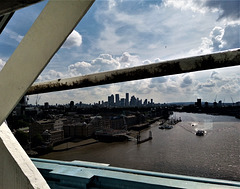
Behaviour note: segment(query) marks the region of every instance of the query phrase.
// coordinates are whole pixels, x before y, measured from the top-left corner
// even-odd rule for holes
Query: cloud
[[[94,68],[93,67],[90,63],[84,62],[77,62],[77,63],[69,65],[68,67],[68,71],[70,74],[71,75],[75,76],[80,75],[84,75],[89,74],[93,72],[94,72]]]
[[[68,37],[62,46],[62,48],[66,48],[69,49],[73,47],[80,47],[82,43],[82,36],[75,30],[72,31],[72,32]]]
[[[149,60],[144,60],[143,63],[145,65],[153,63]]]
[[[183,89],[184,88],[192,85],[193,81],[191,77],[188,75],[184,77],[180,85]]]
[[[124,52],[121,56],[116,58],[117,61],[119,61],[121,69],[122,68],[131,67],[141,64],[140,58],[138,56],[132,55],[128,52]]]
[[[216,0],[218,1],[212,0],[208,0],[203,4],[207,7],[211,9],[216,9],[220,10],[219,20],[220,19],[227,18],[237,20],[235,19],[240,19],[240,11],[239,13],[240,5],[240,1],[238,0]]]
[[[208,81],[204,83],[202,83],[198,85],[198,89],[211,88],[215,87],[216,85],[214,82],[209,80],[210,81]]]
[[[193,0],[177,0],[179,1],[173,0],[164,0],[164,5],[168,7],[172,6],[177,9],[184,10],[190,10],[194,12],[197,12],[204,13],[208,10],[203,6],[205,1],[206,0],[197,0],[199,1]]]
[[[13,31],[6,28],[5,30],[7,34],[9,37],[10,38],[15,40],[19,43],[23,38],[25,36],[20,35],[16,32]]]
[[[132,94],[137,94],[138,97],[146,96],[147,93],[148,95],[150,91],[149,90],[149,85],[151,81],[150,79],[145,79],[141,80],[133,81],[121,83],[120,88],[119,86],[119,90],[121,93],[125,93],[128,92]]]
[[[54,80],[62,78],[66,78],[67,77],[64,73],[53,70],[47,70],[49,71],[44,71],[37,79],[35,82],[40,82]]]
[[[231,25],[227,25],[225,29],[224,34],[222,37],[222,39],[224,42],[223,48],[221,49],[226,49],[239,48],[240,46],[240,24],[229,24]]]
[[[89,62],[78,62],[74,64],[69,65],[68,67],[68,71],[70,74],[71,75],[84,75],[94,73],[107,71],[119,69],[121,68],[132,67],[138,64],[140,60],[139,59],[137,56],[132,55],[127,52],[125,52],[120,56],[118,56],[114,58],[112,55],[108,54],[101,54],[96,58]]]
[[[223,49],[224,45],[225,45],[225,41],[223,40],[224,32],[225,31],[224,28],[218,27],[214,27],[210,34],[210,36],[212,43],[213,51],[217,51],[221,49]]]
[[[240,8],[240,1],[238,0],[178,0],[180,1],[172,0],[164,0],[164,5],[167,6],[172,6],[175,8],[182,10],[190,10],[194,12],[206,13],[207,12],[217,12],[219,16],[218,15],[218,20],[220,20],[226,18],[230,19],[231,20],[238,20],[240,17],[239,6]]]
[[[99,9],[97,12],[97,21],[101,23],[102,27],[99,33],[99,38],[96,39],[96,43],[95,45],[96,49],[115,55],[126,51],[139,56],[145,60],[153,60],[157,58],[164,59],[163,60],[183,57],[191,49],[201,42],[201,37],[210,33],[207,29],[212,22],[215,22],[216,17],[207,12],[204,14],[197,11],[194,14],[190,9],[176,10],[171,4],[161,3],[161,1],[141,1],[145,6],[144,8],[133,1],[115,1],[111,9]],[[127,3],[127,8],[122,5]],[[179,1],[171,1],[173,3]],[[192,4],[196,4],[193,0]],[[196,6],[198,11],[199,7]]]
[[[152,77],[151,82],[148,87],[151,88],[155,88],[155,87],[159,89],[161,89],[163,85],[162,84],[167,82],[168,81],[168,77],[163,77],[165,76],[161,77],[153,78]]]
[[[221,51],[230,49],[239,48],[240,46],[240,37],[239,33],[240,29],[240,24],[234,23],[236,24],[225,24],[227,25],[221,27],[219,26],[215,26],[210,32],[208,37],[203,37],[202,40],[201,44],[198,48],[190,50],[189,53],[191,55],[207,54],[209,53]]]
[[[211,79],[218,80],[222,80],[220,76],[219,77],[219,73],[215,71],[213,71],[210,77]]]
[[[66,70],[58,71],[52,70],[54,69],[47,70],[47,69],[38,77],[37,81],[52,80],[54,80],[60,78],[66,78],[80,76],[95,73],[107,71],[120,69],[121,68],[132,67],[138,64],[139,64],[140,61],[138,56],[131,55],[130,53],[126,52],[125,51],[122,55],[114,57],[112,55],[108,54],[101,54],[96,58],[88,62],[86,61],[80,61],[69,65]]]
[[[110,55],[108,54],[100,54],[98,58],[94,59],[91,64],[94,66],[97,72],[101,72],[111,70],[119,69],[120,67],[120,63]]]

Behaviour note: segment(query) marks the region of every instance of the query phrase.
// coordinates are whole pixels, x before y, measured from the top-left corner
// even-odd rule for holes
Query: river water
[[[105,143],[100,142],[89,145],[81,146],[70,150],[59,152],[53,152],[43,156],[41,158],[72,161],[73,160],[90,161],[92,162],[107,163],[112,166],[145,170],[167,173],[179,174],[193,176],[224,179],[231,180],[240,181],[240,119],[228,116],[216,116],[203,114],[183,113],[175,112],[173,116],[177,118],[181,117],[182,121],[175,125],[173,129],[167,130],[162,130],[158,128],[158,122],[154,123],[149,130],[141,132],[141,138],[147,137],[150,129],[154,139],[138,145],[136,141]],[[206,131],[205,136],[196,136],[196,130],[202,129]]]

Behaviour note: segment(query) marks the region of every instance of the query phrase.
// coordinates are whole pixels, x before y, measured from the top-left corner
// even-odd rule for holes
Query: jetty
[[[149,131],[149,137],[142,140],[141,141],[140,131],[139,134],[137,136],[137,144],[140,144],[146,142],[150,140],[152,140],[152,133],[153,132]]]

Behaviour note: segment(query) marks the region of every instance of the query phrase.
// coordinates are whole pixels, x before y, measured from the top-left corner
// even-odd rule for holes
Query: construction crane
[[[232,106],[234,106],[234,102],[232,96],[231,98],[232,102]]]
[[[216,94],[214,101],[215,103],[217,99],[217,95]]]
[[[38,106],[38,102],[40,101],[41,97],[42,96],[37,95],[36,100],[36,106]]]

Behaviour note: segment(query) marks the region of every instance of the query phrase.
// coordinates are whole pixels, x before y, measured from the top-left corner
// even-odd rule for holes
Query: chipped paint
[[[212,69],[216,68],[220,68],[240,65],[240,49],[231,50],[207,55],[205,55],[192,57],[162,62],[141,66],[99,73],[77,77],[70,78],[64,79],[58,79],[53,81],[35,84],[30,87],[27,93],[28,95],[42,93],[80,88],[88,87],[107,84],[129,81],[149,78],[165,76],[184,73]]]

